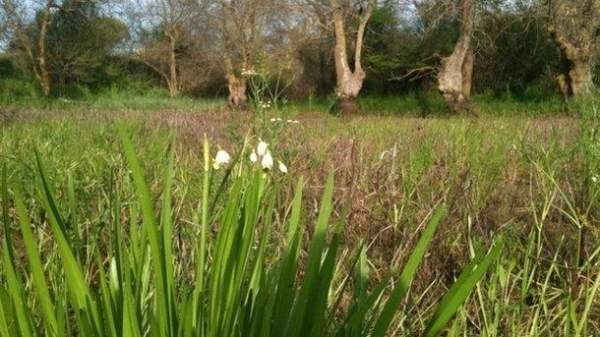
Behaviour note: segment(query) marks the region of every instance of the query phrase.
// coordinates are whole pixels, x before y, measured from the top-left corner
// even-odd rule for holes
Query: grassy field
[[[595,107],[578,108],[566,113],[558,102],[523,105],[515,101],[495,105],[501,117],[491,117],[495,102],[477,102],[481,117],[452,117],[411,109],[419,103],[366,100],[361,104],[374,114],[342,119],[326,114],[326,102],[291,104],[279,110],[244,114],[227,111],[220,101],[169,100],[132,97],[128,99],[99,98],[94,102],[56,102],[33,108],[13,107],[2,111],[0,134],[0,165],[4,167],[3,232],[0,297],[0,336],[14,336],[408,336],[466,336],[600,336],[600,138]],[[247,158],[261,140],[268,143],[275,165],[267,172]],[[233,161],[214,170],[212,160],[218,150],[228,151]],[[403,117],[389,115],[398,110],[412,111]],[[279,172],[279,160],[286,165],[288,173]]]

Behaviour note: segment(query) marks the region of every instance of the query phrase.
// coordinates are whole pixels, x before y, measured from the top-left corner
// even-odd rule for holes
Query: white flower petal
[[[262,157],[266,155],[268,147],[268,143],[265,142],[261,140],[259,143],[258,142],[256,153],[257,151],[258,156]]]
[[[283,173],[288,173],[288,169],[286,165],[283,162],[279,161],[278,162],[278,166],[279,170]]]
[[[230,155],[225,151],[223,150],[219,150],[216,155],[214,161],[213,168],[217,169],[222,165],[230,163],[231,159]]]
[[[270,152],[268,150],[262,158],[261,162],[261,166],[265,169],[271,169],[273,166],[273,159]]]
[[[252,163],[256,163],[258,159],[258,157],[255,151],[254,151],[250,154],[249,159]]]

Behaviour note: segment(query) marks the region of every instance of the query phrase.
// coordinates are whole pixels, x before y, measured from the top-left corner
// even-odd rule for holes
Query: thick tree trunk
[[[246,94],[247,88],[247,83],[245,77],[238,77],[233,74],[228,74],[226,77],[228,84],[229,95],[228,99],[228,103],[230,108],[238,110],[246,110],[248,107],[248,99]]]
[[[452,54],[442,60],[442,68],[438,76],[438,87],[450,109],[454,112],[460,112],[468,109],[471,95],[473,66],[474,62],[474,55],[471,48],[471,36],[473,29],[473,15],[474,13],[473,0],[463,0],[462,6],[461,25],[460,36],[455,46]]]
[[[564,73],[557,76],[557,80],[560,91],[566,97],[570,96],[579,97],[588,95],[592,93],[594,88],[594,84],[592,78],[592,68],[588,49],[580,48],[573,44],[552,26],[550,32],[561,52],[565,60],[565,68]]]
[[[343,115],[351,115],[358,114],[359,110],[358,105],[356,100],[356,96],[352,97],[353,96],[347,96],[343,97],[339,97],[337,104],[337,105],[339,109]]]
[[[340,108],[340,112],[344,115],[350,115],[358,113],[359,111],[357,103],[357,98],[362,87],[365,76],[365,72],[360,69],[360,72],[351,73],[350,71],[344,73],[340,76],[338,76],[338,107]]]
[[[568,75],[568,83],[570,87],[570,92],[573,96],[578,97],[585,96],[591,94],[593,91],[594,86],[592,78],[592,71],[591,67],[590,62],[583,60],[571,60],[571,68]]]
[[[356,36],[354,62],[354,71],[351,70],[348,61],[346,34],[343,9],[337,0],[332,0],[334,29],[335,37],[335,50],[334,55],[336,72],[338,105],[342,115],[348,115],[355,114],[359,112],[356,100],[361,90],[366,74],[362,67],[361,60],[365,29],[371,14],[376,5],[377,1],[373,0],[369,1],[368,7],[360,18],[359,24]]]
[[[600,21],[596,19],[600,14],[600,0],[579,0],[575,1],[559,0],[547,1],[549,13],[551,20],[547,27],[550,34],[560,50],[565,61],[565,66],[562,73],[557,78],[559,87],[563,95],[578,97],[594,93],[594,84],[592,80],[592,61],[598,40],[600,29]]]
[[[581,53],[571,50],[571,52],[566,52],[564,46],[561,49],[566,60],[566,64],[562,74],[559,74],[556,78],[561,94],[566,97],[580,97],[592,94],[595,88],[592,77],[592,68],[591,63],[588,58],[579,56]]]

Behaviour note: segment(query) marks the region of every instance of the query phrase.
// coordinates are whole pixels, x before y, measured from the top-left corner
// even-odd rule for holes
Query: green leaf
[[[384,306],[380,315],[375,324],[372,337],[383,337],[389,326],[416,273],[418,267],[421,263],[428,247],[441,221],[446,217],[447,211],[446,207],[441,207],[435,211],[431,219],[423,232],[420,239],[408,260],[390,297]]]
[[[454,316],[458,309],[468,297],[473,289],[499,255],[502,250],[502,243],[497,241],[493,245],[489,253],[477,256],[464,268],[462,273],[452,286],[439,304],[434,314],[428,323],[423,336],[426,337],[433,337],[437,336],[450,319]]]

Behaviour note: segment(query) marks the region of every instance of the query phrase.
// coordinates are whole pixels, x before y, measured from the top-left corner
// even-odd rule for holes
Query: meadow
[[[600,336],[600,137],[596,104],[570,105],[557,101],[531,103],[483,97],[476,101],[478,116],[448,116],[435,100],[424,106],[412,96],[392,100],[368,98],[361,102],[365,115],[338,118],[327,113],[327,102],[303,102],[246,113],[228,111],[220,100],[169,99],[156,95],[123,97],[115,91],[89,100],[22,103],[0,109],[0,148],[2,223],[2,261],[0,269],[0,336],[439,336]],[[266,162],[260,144],[266,144],[273,163]],[[226,150],[228,157],[216,156]]]

